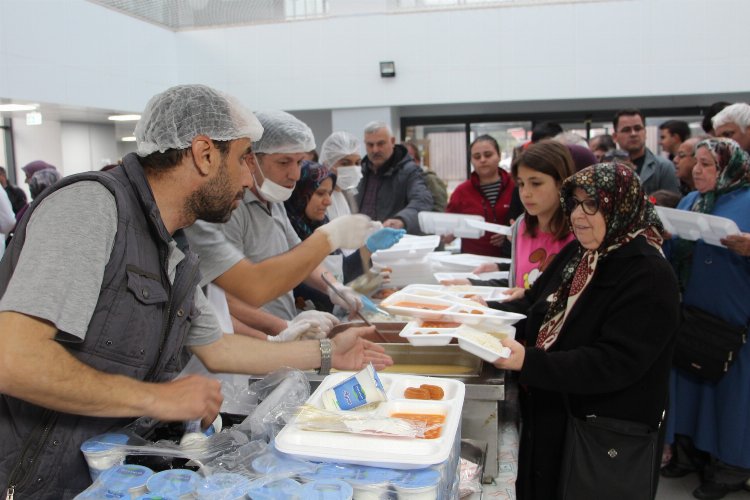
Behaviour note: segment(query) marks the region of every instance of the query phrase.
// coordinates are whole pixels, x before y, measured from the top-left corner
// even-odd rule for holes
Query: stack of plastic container
[[[433,273],[432,262],[426,258],[440,244],[440,237],[436,235],[422,236],[406,235],[394,246],[386,250],[380,250],[371,255],[374,266],[391,269],[391,286],[399,287],[415,283],[432,284],[436,283]]]

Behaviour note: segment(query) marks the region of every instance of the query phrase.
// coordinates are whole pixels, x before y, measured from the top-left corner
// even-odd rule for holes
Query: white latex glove
[[[298,322],[288,322],[288,327],[275,336],[268,334],[267,339],[272,342],[285,342],[298,340],[301,337],[310,329],[310,323],[303,321]]]
[[[326,338],[330,332],[332,328],[340,323],[339,319],[332,314],[321,311],[312,310],[299,313],[290,323],[307,322],[310,326],[309,330],[303,334],[302,338],[309,339],[317,339]]]
[[[348,215],[339,217],[317,228],[316,231],[321,231],[326,234],[333,251],[340,248],[349,249],[355,249],[363,246],[368,236],[378,229],[382,227],[381,223],[371,221],[367,216],[360,214]]]
[[[338,305],[352,313],[362,309],[362,302],[357,292],[351,288],[337,282],[333,287],[338,291],[338,295],[332,290],[329,289],[328,294],[329,298],[333,304]]]

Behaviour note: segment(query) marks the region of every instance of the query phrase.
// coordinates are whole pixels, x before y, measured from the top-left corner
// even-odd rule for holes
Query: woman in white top
[[[331,197],[331,204],[328,208],[326,213],[329,220],[358,211],[355,198],[357,187],[362,176],[361,166],[360,141],[350,133],[341,131],[332,133],[322,144],[320,155],[320,163],[332,171],[337,177],[337,182]]]

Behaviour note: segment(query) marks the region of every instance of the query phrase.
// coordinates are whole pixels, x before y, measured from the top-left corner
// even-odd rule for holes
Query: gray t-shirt
[[[117,228],[117,210],[114,197],[109,190],[96,181],[82,181],[62,188],[46,198],[33,213],[27,227],[27,236],[15,270],[0,304],[0,311],[13,311],[49,321],[63,333],[62,339],[75,341],[84,339],[99,296],[106,264],[109,260]],[[218,322],[202,291],[198,288],[195,294],[195,305],[202,312],[192,324],[185,345],[204,345],[218,340],[222,335]],[[174,279],[175,267],[185,257],[172,240],[168,267],[170,280]]]
[[[243,259],[243,253],[226,239],[220,225],[199,220],[184,230],[192,250],[200,256],[199,264],[200,272],[202,276],[200,286],[209,284]]]
[[[300,239],[292,227],[286,214],[283,203],[270,203],[270,209],[266,202],[262,201],[250,190],[246,190],[242,204],[233,212],[229,221],[221,226],[228,241],[239,249],[253,262],[259,262],[286,252],[300,243]],[[291,291],[264,305],[263,309],[272,314],[286,320],[292,320],[297,314],[293,295]]]

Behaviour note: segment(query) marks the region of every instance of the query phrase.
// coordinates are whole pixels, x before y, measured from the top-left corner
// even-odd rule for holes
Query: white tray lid
[[[729,235],[740,234],[740,230],[734,221],[727,218],[685,210],[681,210],[658,206],[656,210],[666,230],[672,234],[681,238],[692,241],[703,239],[706,243],[717,246],[723,246],[719,240]]]
[[[421,231],[425,233],[438,235],[451,234],[460,238],[481,238],[484,234],[484,230],[469,226],[468,221],[484,221],[484,218],[478,215],[459,214],[439,212],[431,212],[421,211],[418,216]]]

